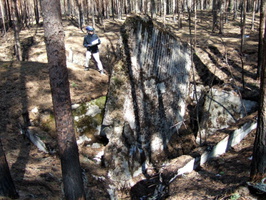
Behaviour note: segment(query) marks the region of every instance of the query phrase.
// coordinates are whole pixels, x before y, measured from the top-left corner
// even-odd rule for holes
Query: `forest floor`
[[[0,134],[13,179],[21,200],[32,199],[62,199],[62,181],[60,161],[57,155],[51,155],[40,151],[20,134],[18,123],[22,121],[22,116],[26,111],[30,111],[36,108],[44,112],[52,109],[47,62],[44,41],[43,28],[35,26],[30,29],[22,30],[20,35],[23,46],[23,57],[25,61],[21,62],[14,61],[13,46],[13,35],[11,31],[1,38],[0,54]],[[256,70],[258,46],[258,16],[256,16],[254,32],[251,28],[250,24],[251,15],[247,19],[247,35],[243,53],[244,69],[241,69],[240,44],[240,31],[239,22],[230,20],[225,26],[223,35],[211,31],[211,15],[202,12],[202,16],[198,16],[197,30],[196,39],[196,53],[204,64],[218,77],[226,83],[234,81],[236,87],[242,87],[242,81],[241,71],[245,71],[246,90],[242,95],[247,99],[258,100],[259,82],[256,78]],[[239,144],[223,155],[206,163],[198,170],[179,178],[177,183],[170,186],[168,199],[175,200],[189,199],[193,200],[214,199],[240,199],[244,200],[257,199],[266,199],[261,195],[251,194],[246,184],[249,178],[250,165],[255,134],[254,130]],[[100,48],[102,61],[107,75],[101,76],[92,61],[90,71],[84,71],[83,64],[85,50],[82,45],[84,33],[69,20],[64,21],[66,48],[69,61],[72,54],[75,62],[68,62],[71,97],[73,104],[88,101],[107,94],[110,73],[114,62],[116,45],[119,39],[119,30],[124,20],[104,20],[104,25],[96,25],[96,31],[102,41]],[[109,199],[107,192],[103,187],[102,180],[97,180],[90,176],[88,186],[90,191],[91,199],[102,200]],[[168,18],[167,27],[185,42],[189,42],[191,38],[189,33],[187,18],[184,22],[182,30]],[[48,136],[46,132],[38,129],[38,135],[52,148],[56,146],[54,135]],[[87,166],[81,161],[81,165],[86,172],[93,172],[97,170],[98,175],[105,173],[105,169],[95,165]],[[123,199],[131,199],[129,195]]]

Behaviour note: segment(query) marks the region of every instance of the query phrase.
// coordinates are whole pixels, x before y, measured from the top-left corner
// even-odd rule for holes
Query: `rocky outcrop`
[[[123,45],[121,43],[123,60],[114,67],[110,81],[110,86],[105,108],[105,112],[101,134],[106,136],[109,141],[105,149],[104,158],[104,162],[109,171],[109,176],[118,189],[125,187],[132,186],[138,181],[144,178],[157,166],[162,164],[166,158],[167,152],[167,145],[173,134],[177,133],[184,119],[186,104],[186,97],[188,96],[189,88],[190,56],[186,46],[173,36],[158,25],[148,18],[135,17],[131,17],[126,20],[121,32]]]
[[[229,127],[231,124],[235,123],[240,119],[256,111],[257,107],[257,102],[252,101],[243,99],[241,97],[238,93],[233,90],[229,91],[216,88],[211,88],[209,92],[205,94],[204,99],[204,103],[202,109],[202,115],[200,121],[200,127],[197,136],[197,141],[200,145],[206,142],[208,137],[216,132],[217,130]]]

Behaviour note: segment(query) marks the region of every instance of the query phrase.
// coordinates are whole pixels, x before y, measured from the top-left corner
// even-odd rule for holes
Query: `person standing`
[[[85,67],[86,72],[89,68],[89,62],[91,58],[92,55],[95,60],[96,61],[99,72],[103,75],[104,74],[102,62],[101,62],[100,58],[98,45],[101,44],[100,38],[94,32],[94,28],[90,26],[87,26],[86,29],[88,33],[84,38],[83,45],[83,46],[87,48],[86,54]]]

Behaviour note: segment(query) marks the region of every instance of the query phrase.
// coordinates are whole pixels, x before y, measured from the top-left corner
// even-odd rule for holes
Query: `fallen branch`
[[[264,182],[266,179],[266,178],[264,178],[260,181],[262,182],[260,183],[247,182],[248,185],[253,188],[257,190],[262,193],[266,193],[266,184]]]
[[[33,133],[32,132],[31,130],[25,127],[24,127],[20,124],[19,123],[20,133],[26,136],[39,150],[45,152],[45,153],[49,153],[45,144],[38,136]]]

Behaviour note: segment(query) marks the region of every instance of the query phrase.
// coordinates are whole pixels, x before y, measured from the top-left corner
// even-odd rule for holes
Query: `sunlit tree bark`
[[[55,118],[57,135],[58,139],[59,153],[61,164],[63,180],[65,199],[68,200],[81,200],[85,199],[81,169],[79,159],[78,149],[75,136],[74,123],[71,108],[71,103],[67,68],[66,61],[64,39],[64,32],[61,17],[61,13],[60,2],[56,0],[42,0],[41,4],[44,22],[44,33],[47,53],[49,70],[50,83],[52,95],[53,107]]]
[[[217,15],[218,11],[218,7],[217,2],[219,0],[213,0],[213,5],[212,9],[213,19],[212,28],[212,32],[216,32],[215,31],[217,27],[217,25],[218,21],[217,23],[218,19],[217,20],[218,16],[218,13]]]
[[[177,2],[177,6],[178,18],[178,27],[181,29],[183,26],[182,22],[183,18],[182,20],[183,16],[182,5],[183,4],[181,0]]]
[[[266,9],[266,0],[261,0],[260,9],[260,16],[259,33],[259,38],[258,53],[258,57],[257,78],[260,78],[262,65],[263,55],[263,38],[265,26],[265,21],[266,15],[265,17]]]
[[[163,3],[163,22],[165,25],[166,17],[166,0],[163,0],[162,5]]]
[[[234,10],[233,8],[234,14],[234,18],[232,19],[236,20],[237,18],[237,8],[238,4],[237,1],[239,0],[234,0]]]
[[[154,18],[154,16],[156,12],[156,5],[155,0],[151,0],[151,10],[150,8],[151,12],[151,18]]]
[[[127,12],[129,13],[133,12],[132,11],[130,0],[126,0],[127,2]]]
[[[79,28],[82,29],[84,22],[84,16],[82,2],[81,0],[76,0],[76,1],[78,8],[78,20]]]
[[[117,2],[118,10],[118,19],[122,19],[122,11],[123,13],[122,2],[120,1]]]
[[[172,2],[172,6],[173,20],[175,24],[176,21],[176,15],[177,11],[176,0],[173,0]]]
[[[7,34],[6,33],[5,19],[5,16],[3,6],[2,1],[0,0],[0,10],[2,17],[3,31],[3,35]]]
[[[265,57],[266,49],[266,35],[264,30],[263,47],[263,58],[261,74],[260,93],[260,98],[258,114],[258,122],[256,136],[254,144],[253,153],[253,157],[251,165],[251,174],[250,172],[251,181],[256,183],[261,182],[262,178],[266,178],[266,85],[265,87],[266,81],[266,61]]]
[[[92,26],[95,27],[95,8],[96,6],[94,0],[89,1],[91,2],[91,10],[92,22]]]
[[[134,0],[135,5],[134,6],[135,9],[134,10],[135,13],[139,13],[139,9],[138,0]]]
[[[16,59],[17,61],[21,61],[22,59],[22,54],[20,40],[19,36],[20,30],[20,26],[18,18],[19,18],[18,14],[17,5],[17,1],[15,0],[13,0],[13,19],[14,17],[13,23],[14,31],[15,47],[15,53]]]
[[[252,19],[251,30],[254,31],[254,27],[255,17],[255,11],[256,5],[256,1],[254,0],[252,12]]]
[[[223,31],[224,23],[224,18],[225,8],[225,4],[224,0],[220,0],[220,9],[219,7],[220,13],[220,23],[219,30],[219,34],[223,34],[224,30]]]
[[[40,20],[39,11],[39,1],[38,0],[34,0],[34,12],[35,16],[36,24],[39,24],[39,18]]]
[[[9,0],[5,0],[5,1],[4,5],[7,18],[9,27],[13,26],[12,25],[11,9],[12,6],[10,5]]]
[[[242,77],[242,87],[245,88],[245,86],[244,67],[245,64],[243,58],[243,53],[245,42],[246,23],[246,0],[242,0],[241,9],[241,38],[240,53],[241,61],[242,75],[241,73]]]
[[[115,16],[114,4],[114,0],[111,0],[111,7],[112,17],[114,20]]]
[[[246,27],[246,0],[242,0],[241,9],[241,51],[242,53],[245,42],[245,33],[246,29],[245,31]]]

